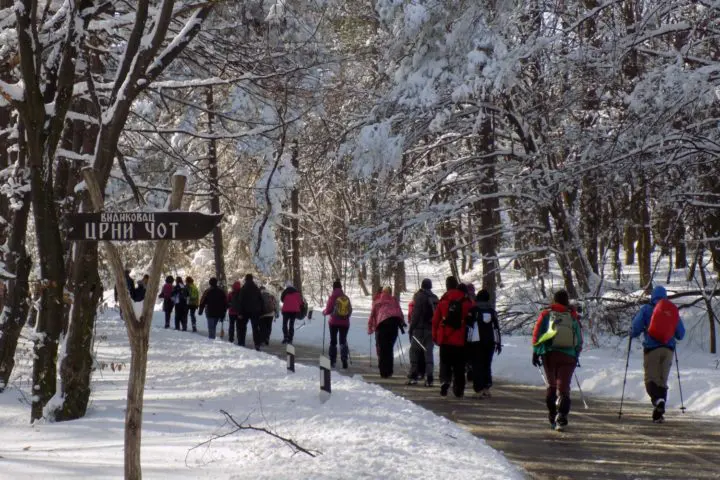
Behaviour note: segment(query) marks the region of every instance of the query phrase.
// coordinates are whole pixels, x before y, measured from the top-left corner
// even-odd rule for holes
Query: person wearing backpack
[[[243,284],[239,291],[232,297],[232,304],[233,308],[239,315],[237,327],[238,345],[245,346],[248,320],[250,322],[255,350],[259,351],[261,346],[264,341],[262,334],[260,322],[263,306],[263,299],[259,287],[254,283],[253,274],[246,274]]]
[[[347,335],[350,324],[350,319],[352,312],[352,305],[349,298],[343,292],[340,280],[336,279],[333,284],[333,290],[323,311],[324,316],[330,315],[328,323],[330,334],[330,344],[328,353],[332,369],[336,364],[338,346],[338,335],[339,337],[341,362],[344,369],[348,369],[349,348],[347,344]]]
[[[196,318],[195,313],[198,308],[200,298],[199,290],[192,277],[186,276],[185,282],[188,294],[188,309],[191,322],[192,330],[193,332],[197,332],[196,322]]]
[[[149,275],[145,274],[142,279],[137,282],[137,286],[135,290],[135,294],[133,298],[134,302],[143,302],[145,297],[149,280]]]
[[[664,417],[668,386],[667,382],[671,367],[677,340],[682,340],[685,335],[685,329],[677,308],[667,297],[666,289],[659,285],[652,290],[650,302],[642,307],[633,319],[630,334],[632,338],[636,338],[643,332],[644,381],[647,393],[653,406],[652,420],[657,423],[664,422]]]
[[[260,316],[260,322],[262,337],[264,345],[269,345],[272,328],[272,324],[274,320],[278,316],[277,299],[267,290],[265,286],[259,286],[262,298],[262,312]]]
[[[546,404],[548,411],[548,418],[552,428],[561,431],[567,426],[571,404],[570,395],[570,388],[571,382],[583,344],[582,330],[577,312],[570,308],[568,293],[564,290],[558,290],[554,295],[552,305],[540,313],[534,328],[532,338],[533,349],[532,364],[537,367],[543,366],[548,385],[546,391]]]
[[[501,350],[501,338],[497,313],[490,303],[490,293],[482,288],[475,297],[476,302],[470,311],[467,322],[466,355],[472,374],[473,390],[478,398],[486,398],[491,396],[492,378],[491,366],[494,352],[500,354]]]
[[[164,284],[162,288],[158,297],[163,300],[163,310],[165,314],[165,323],[164,328],[166,329],[170,328],[170,320],[172,312],[174,307],[174,303],[172,299],[173,295],[173,282],[174,280],[172,276],[167,276]]]
[[[281,294],[283,322],[282,330],[284,338],[282,344],[293,344],[294,328],[295,321],[300,315],[303,308],[304,301],[300,292],[294,287],[290,281],[287,281],[285,288]]]
[[[406,325],[404,320],[404,316],[398,300],[392,296],[392,292],[390,287],[384,287],[379,299],[374,302],[368,322],[368,335],[375,334],[378,348],[378,365],[381,378],[388,378],[392,377],[394,368],[394,359],[393,352],[395,342],[398,336],[398,328],[404,335]]]
[[[217,278],[213,277],[209,279],[209,288],[203,292],[202,297],[199,303],[199,315],[205,314],[207,320],[208,330],[208,339],[216,339],[217,324],[223,320],[225,316],[227,305],[227,299],[224,290],[219,287]]]
[[[188,296],[189,298],[188,290],[184,283],[182,278],[179,276],[175,279],[176,283],[174,287],[173,286],[172,300],[175,306],[175,330],[187,331],[188,305]]]
[[[466,319],[473,304],[467,297],[465,291],[461,290],[457,279],[453,275],[446,278],[446,293],[441,297],[433,315],[432,324],[432,337],[435,344],[439,346],[440,356],[440,366],[441,396],[447,396],[448,391],[452,385],[454,395],[459,398],[463,397],[465,386],[465,357]]]
[[[426,278],[421,281],[421,288],[416,292],[408,309],[409,327],[408,331],[410,347],[409,353],[410,359],[410,370],[407,384],[412,385],[417,384],[420,379],[425,378],[425,386],[429,387],[433,386],[434,379],[433,375],[434,361],[434,345],[432,335],[432,323],[433,315],[439,301],[438,297],[432,292],[432,283],[430,279]]]

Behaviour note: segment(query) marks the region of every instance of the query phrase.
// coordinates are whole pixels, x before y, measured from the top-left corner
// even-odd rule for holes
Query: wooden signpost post
[[[68,216],[71,230],[68,239],[76,241],[100,241],[106,251],[118,293],[118,299],[128,335],[131,353],[125,424],[125,478],[141,478],[140,455],[144,392],[148,358],[149,336],[155,302],[159,289],[159,282],[170,240],[200,239],[210,232],[221,220],[222,215],[207,215],[194,212],[177,212],[183,196],[186,180],[185,175],[177,174],[172,178],[172,190],[167,212],[104,212],[104,201],[93,168],[87,167],[82,171],[91,203],[97,213],[82,213]],[[140,315],[135,312],[124,276],[124,266],[120,253],[112,241],[135,241],[140,240],[157,240],[149,272],[147,290]]]

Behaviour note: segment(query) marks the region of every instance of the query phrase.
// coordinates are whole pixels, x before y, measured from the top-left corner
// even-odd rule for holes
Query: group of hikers
[[[187,332],[189,316],[192,333],[197,331],[196,313],[206,317],[208,333],[208,338],[215,339],[218,334],[217,327],[220,323],[220,338],[224,337],[224,319],[228,316],[228,340],[233,344],[237,338],[237,345],[245,346],[248,323],[250,323],[254,348],[259,351],[262,345],[269,345],[273,322],[283,314],[283,344],[293,343],[296,320],[304,318],[307,313],[307,304],[298,290],[288,280],[280,296],[281,308],[278,307],[278,300],[266,287],[256,284],[252,274],[247,274],[242,281],[235,281],[229,292],[224,290],[214,276],[208,280],[208,288],[201,294],[192,277],[167,276],[158,296],[162,301],[162,307],[165,318],[164,328],[170,329],[174,311],[174,329]],[[149,276],[147,274],[136,285],[127,270],[125,276],[131,298],[136,302],[143,301]]]
[[[483,289],[476,293],[473,284],[461,283],[452,275],[446,279],[446,292],[439,298],[432,292],[432,281],[427,278],[422,280],[421,287],[415,294],[408,308],[409,326],[405,321],[401,306],[390,287],[385,287],[375,295],[368,323],[368,334],[375,334],[379,373],[383,379],[393,376],[393,350],[400,331],[403,335],[408,328],[410,348],[410,369],[407,383],[413,385],[424,379],[424,385],[430,387],[434,385],[434,346],[438,345],[440,361],[439,373],[440,381],[440,394],[446,397],[451,386],[455,397],[463,397],[467,380],[471,381],[476,398],[489,397],[492,384],[491,366],[494,354],[502,351],[500,330],[496,310],[491,306],[489,292]]]
[[[434,347],[438,345],[440,394],[446,397],[451,388],[455,397],[464,397],[466,381],[471,381],[476,398],[491,397],[493,356],[502,352],[501,336],[497,312],[492,306],[490,292],[482,289],[476,293],[473,284],[459,282],[455,276],[446,277],[446,292],[439,298],[432,292],[432,280],[425,278],[408,306],[408,323],[398,299],[389,287],[381,288],[374,296],[366,331],[375,337],[379,373],[382,378],[392,378],[394,367],[394,346],[400,334],[408,330],[410,349],[410,367],[407,384],[414,385],[421,381],[428,387],[433,387]],[[217,324],[223,321],[227,312],[229,320],[228,340],[244,347],[249,320],[255,349],[269,344],[273,320],[283,315],[283,343],[293,343],[295,321],[307,315],[308,306],[300,292],[288,281],[280,296],[281,309],[277,300],[265,287],[256,285],[252,274],[246,274],[243,282],[235,281],[229,293],[220,287],[216,278],[209,279],[209,287],[200,295],[193,279],[168,276],[159,296],[163,301],[166,328],[170,328],[171,313],[175,310],[175,329],[186,331],[189,312],[193,332],[197,331],[195,312],[206,315],[209,338],[215,339]],[[553,429],[562,430],[567,426],[571,405],[570,392],[571,382],[583,348],[583,332],[578,309],[572,305],[565,289],[554,292],[551,305],[539,313],[532,334],[532,365],[538,368],[546,384],[545,397],[549,422]],[[643,334],[644,368],[644,383],[652,404],[652,421],[663,423],[668,389],[668,379],[677,340],[683,340],[685,329],[676,306],[669,301],[664,286],[655,286],[649,302],[632,319],[629,342]],[[336,280],[323,312],[330,332],[329,360],[334,369],[339,352],[343,370],[347,369],[350,354],[347,338],[353,309],[349,297],[344,293],[340,280]],[[148,278],[147,274],[135,285],[127,270],[128,291],[135,302],[144,299]]]
[[[446,292],[439,298],[433,293],[431,279],[424,279],[409,305],[409,328],[405,321],[399,301],[393,296],[390,288],[386,287],[376,294],[368,322],[368,334],[375,334],[380,376],[385,379],[393,375],[394,344],[400,332],[404,334],[407,327],[410,341],[410,370],[407,384],[414,385],[424,377],[424,386],[433,386],[434,345],[439,347],[440,394],[446,397],[451,387],[455,397],[463,397],[467,378],[472,383],[476,398],[489,398],[492,385],[492,362],[494,354],[503,351],[497,313],[491,304],[489,291],[483,289],[475,294],[473,285],[460,283],[454,276],[446,278]],[[566,290],[554,292],[552,304],[541,311],[535,323],[532,336],[532,364],[539,369],[546,384],[545,399],[551,428],[562,431],[567,425],[571,406],[570,393],[571,382],[583,348],[583,335],[578,309],[572,306]],[[668,379],[677,340],[683,340],[685,329],[677,308],[669,301],[664,286],[655,286],[649,303],[643,306],[633,319],[629,340],[643,335],[644,383],[652,404],[652,421],[663,423],[668,389]]]

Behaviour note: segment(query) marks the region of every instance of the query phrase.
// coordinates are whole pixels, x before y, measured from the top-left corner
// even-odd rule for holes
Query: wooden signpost
[[[220,222],[223,214],[205,214],[197,212],[175,212],[116,212],[82,213],[68,215],[69,226],[68,239],[74,241],[129,241],[152,240],[190,240],[201,239],[211,232]]]

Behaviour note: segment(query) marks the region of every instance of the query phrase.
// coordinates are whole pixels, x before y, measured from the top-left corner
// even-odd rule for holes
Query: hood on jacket
[[[651,302],[656,304],[659,300],[667,298],[667,292],[666,290],[663,286],[659,285],[653,288],[651,295]]]
[[[241,289],[242,285],[240,281],[235,281],[232,285],[232,290],[234,291],[238,291]]]

